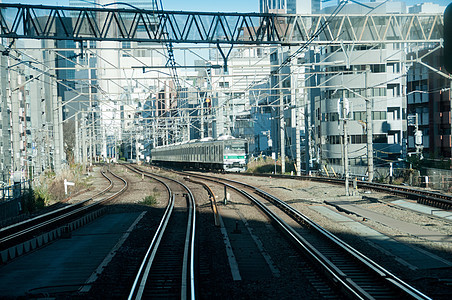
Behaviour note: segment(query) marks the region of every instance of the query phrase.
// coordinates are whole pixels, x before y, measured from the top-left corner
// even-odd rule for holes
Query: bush
[[[272,158],[268,157],[263,158],[262,156],[259,156],[256,160],[249,162],[247,166],[247,172],[250,173],[266,174],[270,174],[274,173],[275,169],[275,162]],[[293,164],[290,160],[286,159],[285,168],[286,166],[286,173],[290,173],[292,171],[296,172]],[[277,173],[281,173],[281,159],[280,159],[276,161],[276,171]]]
[[[89,179],[83,176],[83,166],[74,164],[69,167],[61,172],[61,173],[57,175],[53,172],[49,171],[45,172],[39,179],[34,186],[34,191],[35,203],[38,207],[43,206],[50,205],[54,203],[65,199],[69,195],[65,195],[64,190],[64,179],[75,183],[75,186],[69,187],[69,192],[73,194],[78,192],[90,186]]]
[[[154,195],[151,195],[147,196],[143,199],[141,203],[145,205],[152,206],[156,205],[157,203],[156,196]]]
[[[38,186],[36,186],[33,192],[34,196],[34,200],[33,202],[39,207],[43,207],[49,204],[51,200],[51,196],[46,187],[42,185]]]

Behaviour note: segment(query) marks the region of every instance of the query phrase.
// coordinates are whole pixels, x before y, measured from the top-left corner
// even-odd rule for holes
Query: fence
[[[31,181],[27,180],[13,184],[13,185],[0,188],[0,225],[3,225],[8,222],[9,219],[17,217],[22,211],[23,205],[23,200],[24,196],[30,188]]]
[[[366,180],[367,178],[367,166],[349,166],[349,171],[350,177],[355,177],[361,180]],[[328,165],[326,168],[330,176],[335,175],[343,176],[343,166],[341,165]],[[388,178],[389,180],[389,168],[375,167],[374,170],[374,178]],[[323,168],[322,172],[325,176],[326,173],[324,169]]]
[[[420,172],[416,170],[410,174],[407,169],[401,168],[394,168],[393,179],[402,178],[402,182],[408,185],[424,187],[448,192],[452,192],[452,170],[437,169],[429,168],[422,173],[426,175],[420,176]],[[367,179],[367,166],[350,166],[349,173],[350,171],[350,177],[356,177],[359,179],[363,180]],[[376,167],[374,170],[374,180],[379,180],[385,182],[389,182],[389,168],[380,168]],[[343,167],[340,165],[328,165],[326,167],[329,176],[337,176],[341,177],[343,172]],[[325,168],[321,172],[326,175]]]
[[[432,169],[428,168],[430,169],[426,169],[426,175],[421,177],[420,179],[424,187],[425,186],[434,189],[450,192],[452,191],[452,171],[450,170],[436,169]]]

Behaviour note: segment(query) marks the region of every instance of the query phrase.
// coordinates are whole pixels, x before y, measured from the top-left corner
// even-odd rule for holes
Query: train
[[[185,169],[189,168],[194,169],[200,169],[216,171],[238,172],[242,172],[246,171],[248,146],[246,139],[236,138],[229,136],[222,136],[216,139],[210,138],[205,138],[198,140],[193,140],[188,142],[156,147],[151,150],[151,163],[159,165],[170,165]]]

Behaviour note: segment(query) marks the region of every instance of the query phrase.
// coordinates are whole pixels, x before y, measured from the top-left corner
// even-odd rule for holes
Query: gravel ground
[[[139,222],[125,242],[118,250],[112,260],[103,271],[97,279],[89,293],[77,296],[77,298],[84,299],[126,299],[138,271],[139,266],[146,252],[162,216],[167,203],[167,193],[165,188],[161,184],[154,180],[148,178],[144,178],[120,166],[114,166],[111,170],[116,174],[127,179],[129,183],[127,191],[113,205],[109,206],[109,213],[118,213],[136,211],[140,212],[145,211],[146,213],[142,220]],[[150,195],[155,195],[157,199],[157,203],[152,206],[142,205],[143,198]]]
[[[234,191],[228,190],[231,194],[231,200],[228,204],[228,209],[232,208],[238,211],[248,221],[255,235],[260,237],[263,247],[272,259],[280,272],[280,276],[265,280],[249,280],[233,281],[229,265],[226,256],[225,246],[219,228],[215,227],[207,192],[199,185],[187,183],[192,190],[197,201],[199,254],[200,258],[200,273],[198,279],[198,298],[203,299],[211,299],[215,297],[223,299],[253,299],[257,298],[272,299],[321,299],[306,277],[306,272],[310,271],[306,260],[301,259],[296,249],[289,244],[274,227],[269,224],[267,219],[255,206],[251,205]],[[220,213],[224,205],[222,201],[224,194],[224,187],[208,183],[217,198],[217,203]]]
[[[207,193],[200,185],[185,182],[191,189],[197,201],[197,223],[198,227],[197,242],[198,263],[197,276],[197,290],[199,299],[227,298],[250,299],[254,298],[291,299],[297,298],[316,299],[322,298],[311,285],[309,276],[310,272],[307,262],[300,258],[296,250],[283,239],[278,231],[268,224],[266,219],[253,205],[240,205],[244,201],[237,194],[232,193],[232,202],[228,205],[239,211],[253,227],[253,232],[261,239],[264,249],[270,256],[280,272],[281,276],[270,280],[233,282],[220,229],[215,227],[211,208]],[[334,233],[365,254],[400,277],[413,283],[417,287],[438,299],[446,299],[452,292],[449,284],[452,280],[437,280],[452,278],[450,270],[409,271],[390,257],[372,247],[348,228],[309,208],[313,205],[325,205],[323,201],[336,199],[344,194],[344,188],[335,185],[287,179],[254,177],[244,177],[237,175],[221,175],[229,178],[247,182],[260,188],[291,204],[298,210],[328,230]],[[130,183],[128,191],[110,209],[111,214],[132,211],[147,211],[146,215],[139,223],[124,244],[117,252],[113,260],[104,270],[89,293],[78,297],[93,299],[103,298],[116,299],[125,299],[138,269],[138,265],[145,253],[166,204],[166,192],[162,185],[153,180],[146,179],[121,167],[117,166],[111,169],[119,175],[127,177]],[[363,207],[403,221],[429,227],[429,229],[448,234],[452,231],[450,223],[434,218],[387,205],[376,200],[388,200],[388,196],[382,193],[363,194],[374,200],[360,203]],[[372,220],[368,220],[365,224],[400,241],[421,247],[445,258],[450,259],[452,243],[429,243],[414,236],[410,236]],[[220,210],[222,209],[223,187],[209,184],[216,194]],[[155,206],[146,206],[141,203],[146,195],[156,195],[158,200]],[[359,222],[361,217],[354,215],[346,215]]]
[[[452,293],[452,274],[450,269],[438,269],[407,271],[406,267],[400,264],[394,259],[366,243],[350,229],[339,223],[333,221],[321,214],[309,208],[312,205],[324,205],[324,201],[335,199],[345,194],[344,187],[340,186],[315,182],[265,177],[245,177],[237,175],[227,175],[228,178],[246,182],[270,193],[285,201],[318,224],[346,241],[358,250],[395,274],[403,279],[413,283],[416,287],[430,295],[434,295],[436,299],[447,299]],[[373,201],[365,201],[361,202],[362,207],[385,215],[395,219],[421,226],[428,226],[428,229],[446,234],[452,234],[451,222],[438,218],[422,214],[383,203],[377,200],[390,200],[401,199],[381,193],[360,191],[363,196],[369,197]],[[450,261],[452,252],[452,242],[432,242],[415,236],[409,235],[396,229],[385,225],[373,220],[366,220],[366,225],[400,242],[418,247]],[[362,221],[362,217],[352,214],[341,213],[357,221]]]

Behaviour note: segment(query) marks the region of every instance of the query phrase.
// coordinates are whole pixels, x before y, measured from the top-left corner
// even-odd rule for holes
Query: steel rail
[[[368,295],[354,283],[348,280],[346,275],[335,266],[330,261],[311,245],[290,226],[260,201],[245,191],[227,183],[221,182],[222,179],[213,177],[211,178],[190,173],[190,175],[198,178],[208,180],[222,184],[238,192],[248,198],[262,210],[272,222],[297,248],[302,250],[312,260],[319,266],[323,272],[330,280],[336,284],[340,283],[342,290],[350,296],[357,299],[369,299],[369,297],[365,297],[362,295]],[[231,182],[235,183],[237,182],[231,181]]]
[[[350,255],[364,266],[376,276],[384,284],[402,296],[417,299],[432,299],[421,292],[403,281],[346,243],[305,216],[283,201],[257,188],[245,183],[223,178],[199,175],[191,173],[176,172],[212,181],[226,185],[231,188],[250,198],[262,210],[275,221],[279,228],[284,228],[284,233],[288,236],[295,238],[295,244],[305,251],[316,262],[323,267],[323,272],[328,271],[328,277],[341,284],[341,288],[350,296],[362,299],[374,299],[375,296],[368,292],[345,273],[338,268],[335,264],[296,232],[282,220],[278,220],[273,217],[274,213],[268,211],[270,210],[257,199],[246,192],[232,185],[224,182],[236,184],[252,189],[262,197],[270,201],[295,220],[304,224],[311,228]]]
[[[120,180],[125,184],[119,191],[114,193],[114,194],[96,202],[82,206],[71,206],[64,210],[58,211],[54,213],[50,213],[43,219],[38,218],[39,222],[34,221],[29,223],[32,226],[25,227],[16,232],[14,232],[0,239],[0,249],[4,250],[26,240],[39,233],[47,231],[57,227],[62,226],[70,220],[72,220],[82,216],[97,209],[102,205],[114,199],[123,193],[128,187],[127,181],[111,172],[109,173]],[[99,193],[106,194],[107,190],[111,190],[112,187],[108,187]],[[107,178],[113,186],[113,182],[102,172],[103,176]],[[93,199],[92,198],[84,201],[84,205]]]
[[[128,297],[129,300],[134,299],[142,299],[143,293],[148,276],[158,248],[172,213],[174,206],[174,197],[170,188],[164,181],[150,175],[146,174],[145,176],[152,178],[163,184],[167,190],[169,195],[168,200],[168,204],[154,236],[141,264],[136,276]],[[139,171],[126,165],[127,168],[133,172],[140,173]]]
[[[367,299],[372,298],[366,292],[353,282],[348,280],[347,275],[339,269],[327,258],[316,249],[297,232],[277,215],[268,208],[260,201],[245,191],[237,189],[231,185],[228,185],[248,198],[260,208],[271,220],[276,226],[280,230],[300,249],[307,254],[310,259],[314,261],[317,265],[321,266],[321,269],[326,276],[336,284],[340,283],[341,288],[348,296],[358,299]]]
[[[357,180],[357,184],[358,188],[374,190],[392,194],[415,200],[420,203],[427,205],[444,209],[452,209],[452,196],[433,191],[424,190],[403,186],[370,182],[359,180]],[[264,174],[251,174],[243,173],[240,175],[259,177],[266,177],[271,176],[277,178],[281,178],[312,181],[343,185],[345,184],[345,179],[337,178],[318,176],[310,176],[306,175],[296,176],[292,175]]]
[[[319,232],[356,258],[365,265],[390,283],[395,285],[402,290],[408,295],[417,299],[431,299],[421,292],[407,284],[396,276],[373,261],[346,243],[330,232],[326,230],[317,224],[283,201],[268,193],[257,188],[253,188],[258,194],[274,203],[284,211],[288,211],[289,215],[293,215],[293,216],[309,226]]]
[[[219,227],[220,225],[220,218],[216,200],[216,197],[211,188],[206,184],[204,182],[196,181],[188,177],[184,178],[188,181],[193,182],[193,183],[202,185],[209,195],[209,198],[214,215],[214,223],[216,227]]]
[[[85,205],[95,197],[97,197],[109,191],[113,186],[112,181],[105,175],[103,171],[101,171],[102,176],[109,181],[109,186],[105,189],[97,194],[87,199],[81,201],[77,203],[66,206],[29,219],[0,229],[0,239],[31,227],[31,226],[42,223],[49,220],[55,216],[60,215],[67,211],[70,211]]]
[[[188,217],[187,230],[185,236],[181,286],[181,299],[195,299],[195,285],[194,262],[195,233],[196,217],[195,208],[196,206],[194,196],[188,187],[178,180],[160,175],[150,173],[146,171],[142,170],[135,166],[125,165],[128,169],[154,179],[164,184],[169,192],[170,190],[169,186],[162,180],[158,178],[171,181],[182,186],[187,191],[189,208],[188,209]],[[167,208],[157,231],[146,254],[137,276],[135,280],[130,293],[128,299],[140,299],[142,297],[152,264],[157,252],[159,244],[163,236],[172,211],[174,207],[174,194],[171,198],[171,212],[167,205]]]

